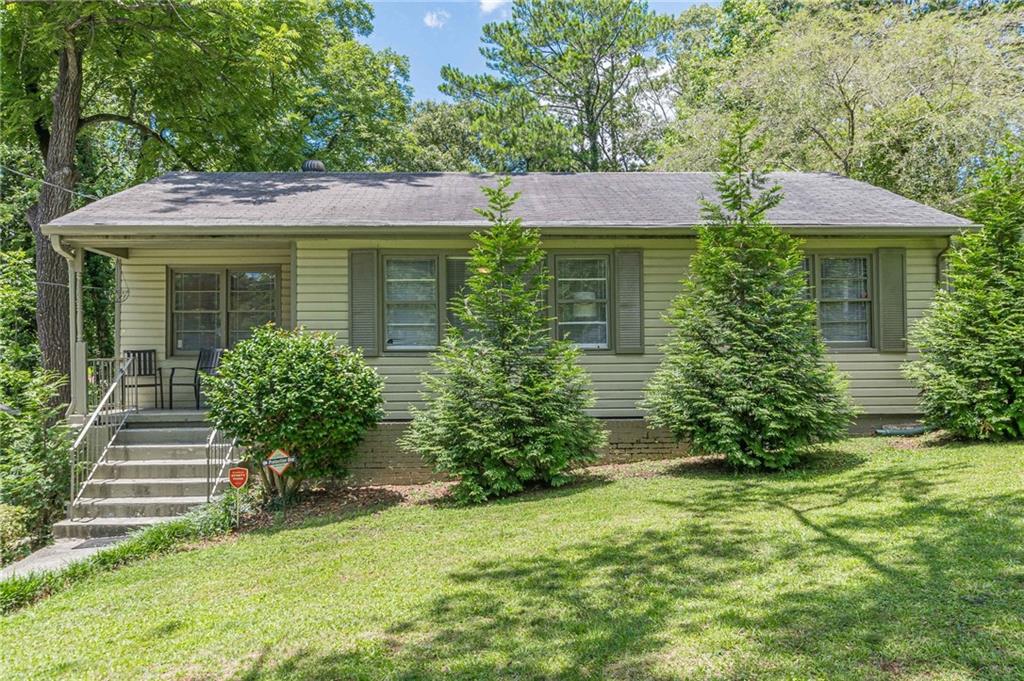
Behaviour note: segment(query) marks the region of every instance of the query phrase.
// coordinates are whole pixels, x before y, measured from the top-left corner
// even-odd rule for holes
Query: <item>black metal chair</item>
[[[121,389],[122,404],[124,401],[124,396],[127,388],[134,388],[137,394],[140,388],[154,388],[154,405],[162,409],[164,405],[163,396],[162,370],[157,364],[156,350],[129,350],[124,353],[126,358],[130,360]],[[143,383],[140,379],[146,378],[153,381]]]
[[[215,375],[217,371],[224,349],[202,349],[199,354],[195,368],[188,368],[176,367],[171,370],[169,399],[171,409],[174,409],[173,390],[175,385],[193,387],[196,409],[200,409],[202,375]],[[175,382],[175,373],[179,371],[192,373],[190,379],[186,382]]]

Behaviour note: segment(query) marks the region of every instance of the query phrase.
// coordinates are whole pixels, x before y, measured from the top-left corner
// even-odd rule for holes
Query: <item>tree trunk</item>
[[[588,156],[589,160],[588,164],[589,166],[588,170],[592,172],[596,172],[600,170],[599,132],[597,124],[591,121],[587,125],[587,133],[589,144]]]
[[[36,314],[37,327],[43,367],[68,376],[70,370],[70,362],[68,269],[66,260],[52,249],[48,236],[42,235],[41,226],[69,212],[72,204],[72,190],[77,180],[75,164],[75,143],[78,130],[82,81],[80,54],[73,38],[69,36],[60,56],[58,77],[53,96],[53,110],[45,161],[45,182],[40,191],[37,204],[29,210],[28,219],[35,238],[36,275],[38,296]],[[61,395],[66,402],[69,398],[70,390],[66,386]]]

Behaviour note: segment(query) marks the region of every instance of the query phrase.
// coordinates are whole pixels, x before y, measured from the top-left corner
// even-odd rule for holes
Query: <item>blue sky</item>
[[[479,52],[481,29],[485,23],[500,20],[508,15],[508,4],[499,0],[467,0],[460,2],[434,2],[429,0],[407,1],[378,1],[372,3],[375,9],[374,32],[366,39],[370,45],[378,49],[387,47],[410,58],[410,83],[414,90],[414,99],[444,99],[437,89],[441,81],[440,70],[443,65],[450,64],[470,73],[481,73],[485,67]],[[649,1],[649,6],[658,13],[675,14],[699,2],[692,1]]]

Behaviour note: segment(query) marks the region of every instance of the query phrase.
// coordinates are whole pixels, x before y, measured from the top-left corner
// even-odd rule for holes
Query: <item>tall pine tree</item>
[[[668,429],[678,438],[689,440],[696,454],[724,454],[734,466],[781,468],[792,464],[806,445],[843,438],[853,415],[843,380],[835,366],[826,360],[824,344],[816,325],[816,307],[806,294],[800,242],[767,221],[765,213],[783,201],[780,187],[767,188],[765,175],[746,168],[748,157],[758,149],[759,141],[749,142],[751,123],[737,123],[720,150],[721,173],[714,183],[721,203],[702,202],[703,224],[698,227],[698,246],[680,296],[674,301],[666,318],[674,328],[664,349],[664,359],[651,380],[643,405],[653,423]]]
[[[523,228],[520,219],[508,215],[519,195],[506,192],[510,181],[505,177],[496,188],[484,188],[489,207],[477,211],[492,224],[489,231],[474,233],[465,298],[453,300],[451,310],[461,323],[452,325],[433,361],[437,373],[424,374],[426,408],[413,410],[413,421],[401,443],[407,450],[419,453],[438,470],[460,480],[453,492],[458,502],[472,503],[521,491],[531,482],[555,486],[568,482],[570,468],[594,460],[606,437],[597,420],[584,413],[594,402],[588,375],[578,364],[579,351],[568,341],[553,339],[543,303],[549,283],[538,231]]]
[[[920,348],[920,359],[909,364],[905,373],[922,388],[922,407],[928,423],[964,438],[990,440],[1024,438],[1024,141],[1007,143],[1002,153],[981,172],[969,204],[968,216],[982,227],[978,232],[962,235],[950,255],[946,290],[939,290],[931,311],[912,329],[911,341]]]

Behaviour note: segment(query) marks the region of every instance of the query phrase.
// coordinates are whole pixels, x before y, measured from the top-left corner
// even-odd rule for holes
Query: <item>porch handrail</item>
[[[76,506],[83,493],[87,484],[91,481],[99,465],[105,461],[109,449],[114,439],[125,423],[129,414],[138,410],[138,402],[137,391],[122,391],[123,379],[127,374],[133,359],[128,357],[122,364],[100,400],[79,432],[70,449],[70,504],[68,510],[68,518],[73,520]],[[131,395],[130,402],[125,398]]]
[[[222,480],[226,469],[233,460],[233,453],[237,445],[237,439],[233,438],[228,441],[227,434],[215,426],[207,439],[207,459],[206,463],[207,481],[207,502],[211,501],[215,495],[218,487]]]

